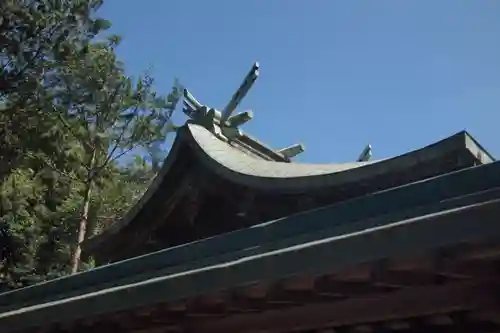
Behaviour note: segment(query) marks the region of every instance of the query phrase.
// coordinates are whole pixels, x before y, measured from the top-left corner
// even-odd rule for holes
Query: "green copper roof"
[[[467,132],[461,132],[424,148],[392,158],[380,161],[339,164],[317,164],[283,163],[255,158],[219,139],[203,126],[192,124],[188,124],[180,129],[172,149],[159,174],[143,197],[127,214],[124,218],[114,223],[100,235],[94,237],[83,244],[84,251],[88,253],[95,251],[103,244],[112,244],[109,237],[119,237],[123,228],[143,227],[144,218],[140,215],[146,212],[153,212],[160,203],[165,203],[175,193],[174,189],[185,175],[187,168],[182,164],[183,156],[187,149],[195,155],[197,166],[207,169],[232,183],[243,185],[250,189],[270,191],[277,193],[306,193],[317,190],[332,191],[339,189],[358,188],[352,197],[426,178],[459,169],[479,163],[488,163],[493,160],[488,153],[478,146]]]

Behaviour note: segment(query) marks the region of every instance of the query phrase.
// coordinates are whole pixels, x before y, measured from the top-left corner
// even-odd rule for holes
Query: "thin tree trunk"
[[[79,269],[81,260],[81,254],[82,250],[81,245],[85,239],[87,230],[89,210],[92,190],[94,182],[92,171],[94,166],[95,156],[95,152],[93,152],[89,165],[89,175],[85,184],[81,214],[77,237],[77,241],[71,258],[71,274],[77,273]]]

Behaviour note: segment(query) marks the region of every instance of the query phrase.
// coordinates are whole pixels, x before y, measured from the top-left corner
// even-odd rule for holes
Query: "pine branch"
[[[82,180],[70,174],[63,171],[58,168],[53,164],[47,160],[30,152],[25,152],[26,157],[28,157],[39,161],[43,163],[54,171],[58,173],[62,176],[73,180],[76,181],[82,182]]]
[[[103,163],[100,167],[100,168],[104,168],[111,160],[112,163],[111,159],[118,148],[119,147],[125,133],[127,129],[128,128],[135,117],[131,117],[123,126],[118,138],[116,139],[115,144],[111,151],[108,155]],[[138,108],[138,106],[136,106],[134,112],[135,113],[137,112]]]
[[[89,150],[93,148],[82,138],[76,133],[69,123],[67,123],[60,113],[56,111],[58,119],[63,125],[70,133],[70,134],[82,144],[86,150]]]

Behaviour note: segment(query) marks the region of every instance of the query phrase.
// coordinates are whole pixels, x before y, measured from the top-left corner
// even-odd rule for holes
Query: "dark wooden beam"
[[[481,261],[485,262],[498,261],[500,258],[500,244],[497,242],[486,242],[478,244],[468,244],[463,246],[455,251],[452,252],[455,257],[459,258],[463,261]]]
[[[395,320],[413,317],[465,310],[496,308],[499,304],[498,298],[495,294],[498,290],[498,286],[482,286],[461,283],[446,286],[415,288],[407,289],[379,296],[353,298],[338,302],[323,304],[304,305],[287,309],[267,311],[261,314],[241,314],[218,320],[195,322],[192,326],[193,331],[201,331],[205,333],[240,332],[248,332],[263,331],[276,333],[319,328],[374,323],[380,321]]]

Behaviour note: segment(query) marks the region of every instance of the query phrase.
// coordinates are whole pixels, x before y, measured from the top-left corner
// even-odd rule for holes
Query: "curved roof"
[[[201,162],[221,176],[237,183],[256,188],[280,190],[296,190],[309,189],[317,187],[329,187],[363,179],[381,174],[385,174],[390,170],[406,168],[437,157],[447,151],[451,152],[459,147],[468,148],[474,156],[483,155],[482,163],[494,161],[492,157],[481,148],[467,132],[461,132],[427,147],[404,154],[393,158],[377,161],[334,164],[318,164],[282,163],[258,159],[235,148],[220,140],[203,127],[198,125],[188,124],[184,133],[188,138],[190,145],[196,152]]]
[[[192,153],[199,164],[228,181],[251,188],[280,193],[306,193],[313,190],[341,187],[349,184],[364,183],[373,179],[414,168],[420,173],[419,166],[432,162],[444,164],[453,156],[458,160],[468,159],[472,161],[467,166],[479,163],[488,163],[494,160],[467,132],[463,131],[429,146],[392,158],[379,161],[338,164],[306,164],[271,161],[240,149],[236,145],[222,141],[203,126],[189,123],[179,129],[172,148],[162,168],[150,187],[141,199],[123,218],[112,225],[101,234],[88,240],[83,244],[86,251],[92,249],[108,237],[117,233],[137,218],[141,211],[146,211],[158,204],[172,199],[186,171],[181,162],[187,149]],[[422,174],[420,179],[428,177],[428,174]]]

